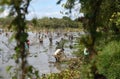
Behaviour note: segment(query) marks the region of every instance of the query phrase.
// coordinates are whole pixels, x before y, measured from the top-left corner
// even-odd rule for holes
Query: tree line
[[[28,21],[28,25],[31,24],[32,26],[36,26],[35,27],[39,29],[44,28],[51,28],[55,29],[64,28],[79,28],[83,25],[81,24],[83,23],[72,20],[68,17],[58,18],[54,18],[44,17],[40,19],[37,19],[35,18],[30,21]],[[36,25],[34,25],[34,24],[35,24]]]
[[[75,20],[73,20],[70,18],[65,16],[62,18],[56,18],[44,17],[40,19],[33,18],[32,20],[25,20],[27,24],[27,27],[30,28],[34,28],[34,27],[38,29],[45,28],[51,28],[55,29],[62,28],[81,28],[82,27],[82,23]],[[9,27],[9,26],[12,21],[13,18],[14,20],[14,17],[7,17],[5,18],[0,18],[0,21],[1,27],[5,28],[6,27],[10,28]]]

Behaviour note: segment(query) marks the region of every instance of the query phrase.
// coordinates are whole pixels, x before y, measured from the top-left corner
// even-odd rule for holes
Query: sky
[[[56,2],[59,0],[33,0],[30,2],[29,9],[28,7],[29,14],[26,15],[26,19],[29,20],[33,19],[34,18],[39,18],[37,19],[41,18],[46,17],[50,17],[63,18],[61,17],[66,16],[60,13],[61,12],[65,12],[66,11],[61,5],[57,5]],[[4,17],[8,15],[9,11],[10,10],[5,10],[4,12],[0,14],[0,17]],[[78,14],[80,13],[78,12],[74,12],[73,15],[75,15],[71,18],[75,18],[79,15],[79,16],[83,16],[83,14]],[[62,0],[64,1],[66,0]]]
[[[64,10],[61,5],[58,5],[56,4],[57,0],[32,0],[30,5],[29,8],[29,14],[27,15],[27,19],[32,19],[33,17],[37,18],[48,17],[53,17],[62,18],[62,16],[65,16],[59,12]]]

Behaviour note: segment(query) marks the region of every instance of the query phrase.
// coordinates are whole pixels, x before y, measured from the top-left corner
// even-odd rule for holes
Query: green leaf
[[[17,77],[15,76],[13,76],[12,79],[17,79]]]
[[[39,76],[39,71],[35,71],[35,74],[38,79]]]
[[[59,0],[59,2],[58,0],[56,4],[60,4],[62,0]]]
[[[33,66],[29,66],[29,68],[28,69],[31,74],[32,72]]]
[[[6,70],[8,73],[13,66],[7,66],[6,69]]]

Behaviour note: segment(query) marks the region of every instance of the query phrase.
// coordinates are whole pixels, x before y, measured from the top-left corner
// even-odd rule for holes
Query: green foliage
[[[109,27],[110,28],[110,32],[113,34],[119,35],[120,31],[119,28],[120,30],[120,12],[116,12],[112,14],[110,19],[108,20],[110,20]]]
[[[18,75],[19,68],[18,68],[14,66],[7,66],[6,69],[7,73],[9,73],[10,77],[13,79],[17,79]]]
[[[85,34],[87,35],[82,35],[81,39],[80,40],[81,43],[85,45],[85,47],[90,46],[93,42],[92,38],[90,34]]]
[[[27,62],[27,53],[25,49],[25,43],[27,39],[28,35],[26,32],[26,28],[27,29],[25,18],[26,19],[25,15],[28,13],[28,8],[31,0],[1,0],[0,3],[1,6],[3,6],[7,5],[10,10],[9,16],[10,16],[15,18],[9,18],[3,19],[4,20],[3,22],[6,21],[5,23],[8,24],[9,27],[6,28],[11,29],[12,29],[15,35],[14,35],[16,42],[17,46],[15,48],[15,55],[14,53],[12,58],[16,61],[14,62],[19,66],[17,67],[8,66],[6,70],[9,72],[12,78],[13,79],[18,79],[18,73],[19,75],[20,73],[19,78],[24,79],[26,78],[28,73],[30,72],[33,76],[35,74],[36,77],[38,77],[38,71],[33,72],[35,73],[31,72],[31,71],[29,68],[28,70],[30,70],[30,71],[27,71],[27,69],[26,64],[27,65],[28,65]],[[36,22],[34,19],[33,21],[34,25]],[[1,20],[0,22],[2,22],[2,21],[2,18]],[[33,67],[31,69],[34,70]],[[22,73],[17,72],[19,71]],[[21,78],[20,76],[21,74]],[[13,40],[13,37],[12,38]],[[22,61],[19,61],[20,60]]]
[[[106,45],[104,49],[103,47],[103,51],[99,52],[97,64],[98,69],[99,73],[103,74],[104,75],[109,79],[116,79],[120,78],[120,67],[119,69],[120,65],[120,41],[112,41]]]
[[[114,14],[115,17],[115,20],[114,20],[117,26],[119,26],[120,29],[120,12],[117,12],[115,16]]]
[[[15,17],[11,17],[9,16],[5,18],[0,18],[0,21],[1,27],[6,29],[10,30],[9,27],[11,23],[14,18]]]
[[[36,18],[33,18],[32,21],[32,23],[35,25],[33,26],[37,26],[37,22],[38,23]]]
[[[73,54],[74,54],[78,57],[83,57],[83,52],[85,47],[83,43],[84,42],[81,42],[82,37],[78,38],[77,37],[76,45],[74,46],[76,50],[77,48],[77,51],[74,51]]]
[[[93,79],[94,76],[93,75],[91,72],[93,72],[91,70],[92,64],[82,64],[81,67],[80,72],[81,70],[81,74],[79,75],[81,75],[81,79]]]
[[[81,27],[81,24],[78,22],[76,22],[72,20],[68,17],[64,17],[61,19],[55,18],[51,18],[45,17],[41,19],[34,19],[30,22],[28,22],[28,24],[29,26],[32,22],[33,26],[37,27],[35,28],[39,30],[41,28],[53,28],[55,29],[58,28],[56,29],[61,28],[76,28]]]
[[[36,70],[32,65],[27,67],[28,73],[27,74],[28,78],[34,78],[35,77],[37,79],[39,78],[39,72],[40,71]]]
[[[4,8],[0,6],[0,12],[1,14],[4,10]]]
[[[65,70],[60,73],[55,73],[47,75],[39,79],[80,79],[80,74],[79,76],[80,72],[77,70],[66,70],[68,69]]]
[[[28,36],[28,34],[26,33],[22,33],[21,36],[23,36],[18,39],[22,42],[25,42]]]
[[[7,73],[8,72],[11,70],[12,66],[7,66],[6,69]]]
[[[97,68],[95,71],[94,68],[95,62],[90,62],[94,60],[95,56],[96,50],[102,50],[100,54],[98,56],[98,60],[95,61],[98,62],[97,66],[100,74],[102,74],[108,77],[108,79],[119,79],[120,77],[119,70],[120,72],[120,59],[119,61],[120,55],[120,42],[114,41],[110,43],[108,43],[112,40],[119,40],[119,36],[120,32],[119,28],[119,19],[120,5],[120,1],[116,0],[115,1],[111,0],[75,0],[67,0],[65,4],[64,5],[65,8],[70,10],[70,12],[72,8],[73,10],[75,5],[74,3],[78,1],[80,4],[81,2],[81,7],[80,11],[84,13],[84,18],[82,19],[84,31],[88,34],[84,35],[81,39],[82,44],[83,43],[85,47],[89,48],[89,50],[91,54],[91,59],[89,63],[85,64],[82,65],[81,72],[82,79],[89,79],[93,78],[93,77],[97,71]],[[62,0],[59,0],[59,4],[61,1]],[[110,37],[107,37],[108,36]],[[95,48],[97,49],[94,49]]]
[[[11,2],[11,0],[1,0],[0,3],[0,5],[5,5],[5,4],[9,5]]]

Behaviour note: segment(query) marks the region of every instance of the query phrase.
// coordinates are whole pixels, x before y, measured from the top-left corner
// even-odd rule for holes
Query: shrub
[[[53,73],[45,76],[39,79],[80,79],[80,74],[79,76],[80,72],[76,70],[66,70],[68,69],[65,70],[60,73]]]
[[[98,58],[97,65],[98,71],[99,73],[104,75],[109,79],[119,79],[120,77],[120,41],[113,41],[109,43],[103,48],[103,49],[101,53],[98,54]]]

